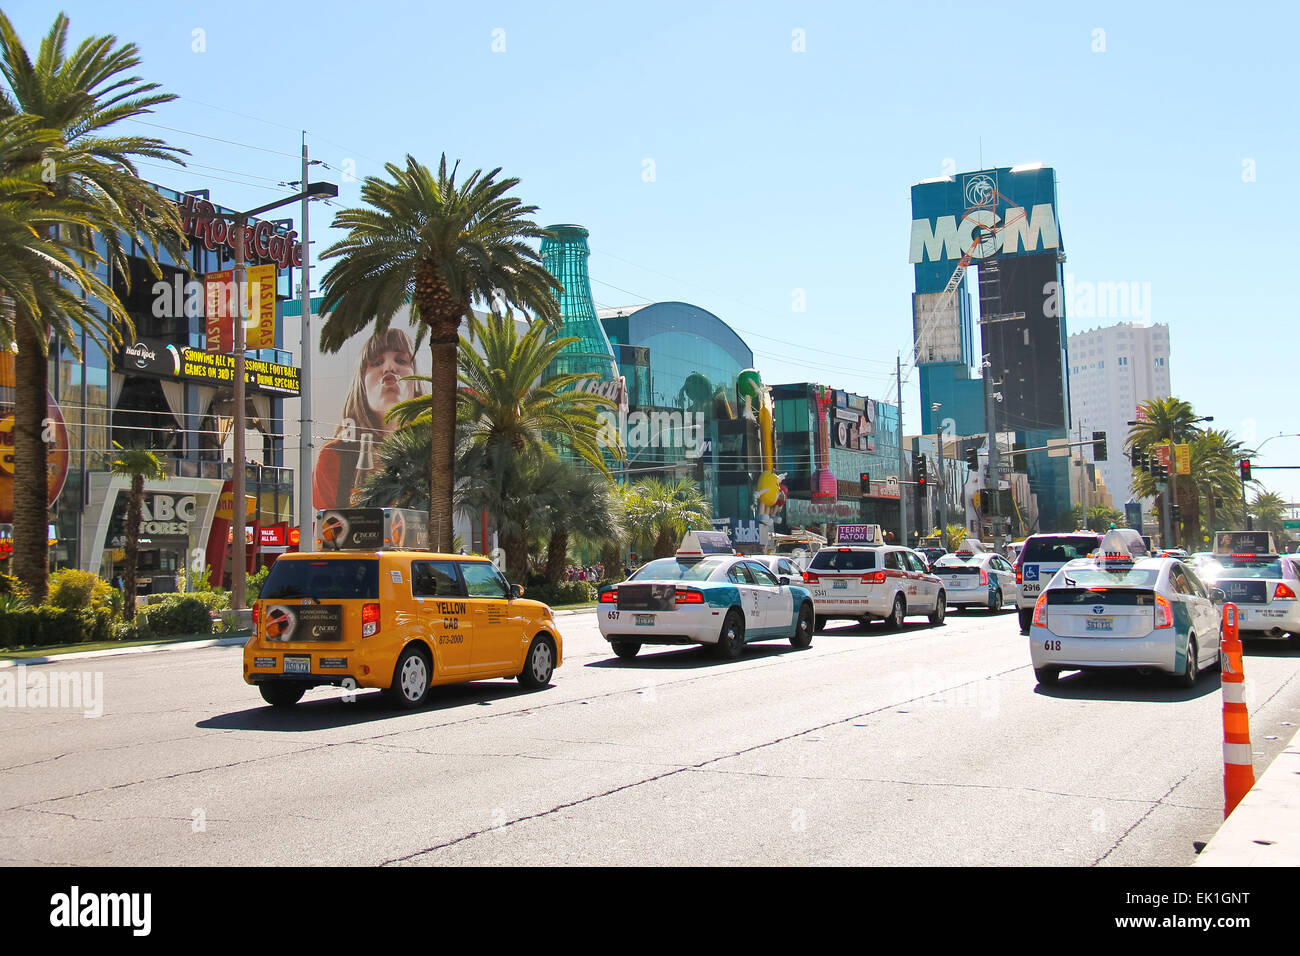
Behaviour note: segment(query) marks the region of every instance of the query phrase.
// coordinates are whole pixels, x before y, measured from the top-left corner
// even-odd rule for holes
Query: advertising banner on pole
[[[246,339],[248,349],[275,348],[275,318],[277,269],[274,263],[247,268],[244,295],[247,310]]]
[[[230,352],[233,348],[233,327],[232,320],[235,302],[233,291],[233,269],[207,273],[204,277],[206,329],[206,341],[205,350],[211,352]]]
[[[1175,452],[1176,474],[1181,475],[1190,475],[1190,444],[1179,444],[1174,446]]]

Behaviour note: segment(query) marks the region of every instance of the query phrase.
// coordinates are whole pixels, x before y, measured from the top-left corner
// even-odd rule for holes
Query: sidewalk
[[[1300,867],[1300,732],[1296,733],[1285,748],[1274,760],[1201,852],[1194,866],[1218,867],[1275,866]]]

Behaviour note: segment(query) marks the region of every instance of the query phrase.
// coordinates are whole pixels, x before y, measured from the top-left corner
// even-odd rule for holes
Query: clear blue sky
[[[600,306],[681,298],[714,311],[747,338],[767,383],[811,380],[891,400],[893,360],[910,339],[909,186],[952,165],[957,171],[1037,161],[1056,167],[1067,270],[1077,281],[1150,283],[1150,309],[1135,317],[1171,326],[1173,392],[1249,442],[1300,430],[1291,384],[1297,375],[1296,230],[1287,218],[1298,160],[1294,4],[1125,3],[484,3],[356,2],[192,4],[69,0],[73,39],[108,31],[141,46],[144,76],[181,97],[157,113],[162,135],[192,152],[191,170],[143,170],[169,187],[211,187],[214,200],[245,209],[286,192],[274,183],[298,178],[300,129],[349,204],[358,198],[359,179],[410,153],[432,166],[443,151],[469,168],[502,166],[543,224],[574,221],[591,229],[593,292]],[[31,50],[53,20],[52,4],[23,0],[3,6]],[[1272,441],[1258,464],[1300,464],[1300,437]],[[1269,489],[1300,501],[1300,471],[1259,473]],[[905,383],[905,416],[918,423],[918,377]],[[323,208],[313,219],[316,251],[329,241]],[[1066,315],[1072,331],[1115,321]],[[800,289],[807,311],[793,310]]]

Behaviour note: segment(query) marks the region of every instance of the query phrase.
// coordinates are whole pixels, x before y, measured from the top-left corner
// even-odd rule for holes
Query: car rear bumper
[[[1029,635],[1032,664],[1036,668],[1058,666],[1066,669],[1109,668],[1128,668],[1147,667],[1171,673],[1182,673],[1184,658],[1178,651],[1174,632],[1155,634],[1142,638],[1097,638],[1061,637],[1042,626],[1033,626]]]
[[[705,607],[699,610],[687,611],[618,611],[618,618],[610,620],[608,610],[598,610],[598,626],[603,637],[610,642],[628,642],[646,644],[716,644],[728,609]],[[652,615],[655,623],[638,625],[635,618],[639,615]]]
[[[1294,606],[1285,608],[1266,605],[1258,605],[1238,604],[1238,624],[1240,632],[1248,632],[1252,634],[1268,633],[1276,629],[1283,632],[1300,633],[1300,609]],[[1288,600],[1288,604],[1296,604]]]

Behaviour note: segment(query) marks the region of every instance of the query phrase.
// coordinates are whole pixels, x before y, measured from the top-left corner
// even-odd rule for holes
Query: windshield
[[[810,570],[823,571],[837,571],[854,572],[875,569],[875,559],[875,553],[871,551],[861,551],[830,549],[825,549],[818,552],[810,566]]]
[[[313,598],[319,600],[363,599],[374,600],[378,598],[378,560],[369,559],[288,560],[280,559],[272,567],[260,593],[261,600],[280,600],[300,598]]]
[[[714,557],[697,560],[683,561],[673,558],[653,560],[636,571],[628,580],[661,581],[688,580],[700,581],[708,579],[715,570],[728,561],[734,560],[734,555],[723,558]]]
[[[936,562],[936,567],[942,567],[972,565],[979,565],[979,560],[976,556],[972,555],[961,556],[956,555],[945,555]]]
[[[1260,561],[1259,559],[1223,557],[1218,560],[1222,568],[1213,572],[1216,577],[1264,579],[1271,578],[1283,578],[1283,573],[1280,561]],[[1212,573],[1208,568],[1203,573],[1207,575]]]

